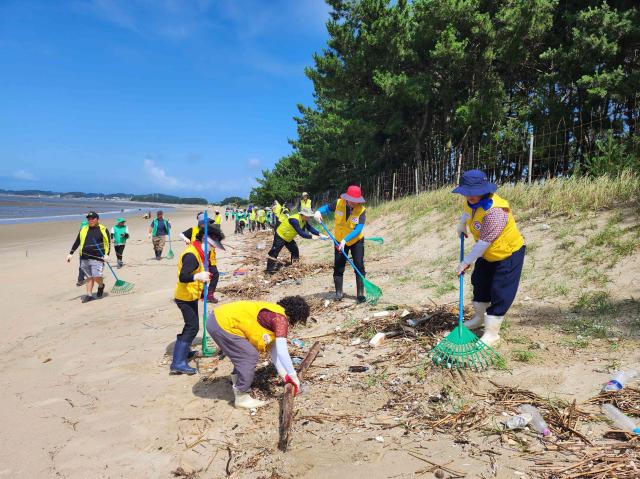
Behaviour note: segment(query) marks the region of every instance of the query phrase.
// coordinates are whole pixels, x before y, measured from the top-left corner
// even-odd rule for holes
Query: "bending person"
[[[239,301],[216,307],[207,320],[207,330],[222,352],[230,359],[234,366],[231,376],[236,407],[249,409],[263,406],[267,403],[250,397],[251,384],[254,378],[256,365],[259,359],[259,354],[269,350],[278,374],[285,384],[290,383],[294,386],[295,394],[299,393],[300,383],[288,352],[287,340],[289,325],[294,325],[299,322],[306,322],[310,311],[309,306],[301,296],[288,296],[275,303],[256,301]]]

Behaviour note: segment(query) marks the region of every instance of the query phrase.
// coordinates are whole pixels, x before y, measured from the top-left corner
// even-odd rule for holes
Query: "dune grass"
[[[594,210],[601,210],[619,206],[640,204],[640,176],[630,171],[625,171],[616,176],[555,178],[529,186],[523,183],[500,185],[498,193],[509,201],[514,210],[518,211],[518,219],[524,219],[542,215],[572,215]],[[395,213],[399,213],[411,219],[415,219],[434,213],[455,217],[459,216],[463,202],[462,196],[451,194],[452,186],[439,189],[381,204],[368,210],[368,217],[374,218]]]

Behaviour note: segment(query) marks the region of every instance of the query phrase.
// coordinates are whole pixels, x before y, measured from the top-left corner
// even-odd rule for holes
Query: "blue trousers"
[[[490,262],[480,258],[476,261],[471,279],[473,287],[473,300],[477,302],[488,302],[492,304],[486,311],[488,315],[499,316],[504,316],[514,301],[518,288],[522,271],[526,246],[522,246],[519,250],[515,252],[509,257],[503,260],[495,262]]]

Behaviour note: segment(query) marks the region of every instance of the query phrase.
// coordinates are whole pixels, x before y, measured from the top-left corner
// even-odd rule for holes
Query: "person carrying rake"
[[[463,323],[468,329],[477,329],[484,325],[484,333],[480,340],[490,347],[499,341],[500,328],[505,315],[515,299],[522,271],[526,246],[525,241],[518,229],[508,201],[502,198],[496,193],[497,187],[494,183],[489,182],[486,175],[480,170],[469,170],[461,176],[460,183],[452,192],[464,196],[463,213],[456,228],[457,236],[463,235],[468,238],[469,230],[476,242],[470,252],[466,254],[456,269],[458,275],[464,274],[471,264],[475,264],[471,279],[473,287],[473,306],[475,313],[474,318]]]
[[[198,370],[189,366],[187,360],[195,356],[195,352],[190,351],[191,345],[199,330],[199,301],[203,293],[205,282],[211,281],[212,273],[204,269],[205,256],[202,243],[204,234],[203,229],[199,229],[193,239],[180,256],[178,262],[178,280],[175,291],[175,302],[183,315],[184,325],[181,333],[177,335],[173,353],[173,360],[170,367],[170,374],[195,374]],[[222,248],[220,231],[211,227],[208,231],[208,244],[213,248]]]
[[[365,277],[364,251],[364,226],[366,221],[365,202],[360,187],[352,185],[334,203],[322,205],[315,213],[315,219],[322,224],[323,215],[333,212],[335,217],[334,236],[338,244],[334,256],[334,271],[333,275],[335,290],[335,300],[340,301],[343,297],[343,278],[347,260],[345,255],[350,253],[356,267]],[[357,302],[363,304],[366,300],[364,280],[356,273]]]

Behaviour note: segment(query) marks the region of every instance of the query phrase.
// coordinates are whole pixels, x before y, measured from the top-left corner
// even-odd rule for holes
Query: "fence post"
[[[377,180],[377,192],[376,197],[380,202],[380,175],[378,175]]]
[[[532,131],[530,135],[529,155],[528,170],[528,183],[530,186],[532,182],[532,178],[533,156],[534,136],[533,131]]]
[[[462,148],[459,153],[458,159],[457,172],[456,180],[456,184],[460,184],[461,166],[463,157],[462,154]]]
[[[396,177],[396,172],[393,173],[392,188],[392,201],[394,201],[395,195]]]
[[[416,195],[420,194],[419,193],[418,173],[418,168],[415,168],[415,185]]]

